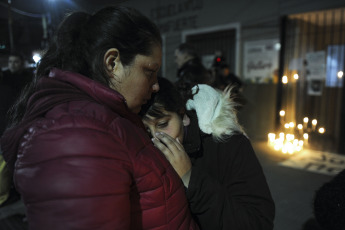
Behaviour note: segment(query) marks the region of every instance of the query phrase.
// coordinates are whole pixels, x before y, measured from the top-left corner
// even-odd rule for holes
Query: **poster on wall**
[[[308,95],[313,96],[320,96],[322,95],[323,85],[323,81],[319,79],[315,78],[316,79],[311,78],[309,79],[308,80]]]
[[[306,76],[308,84],[308,95],[315,96],[321,96],[322,94],[323,84],[326,78],[326,55],[325,51],[318,51],[316,52],[310,52],[306,54]]]
[[[244,51],[243,72],[244,78],[246,82],[259,83],[264,83],[275,82],[275,78],[277,78],[279,54],[280,45],[278,39],[271,39],[269,40],[250,41],[244,43]]]

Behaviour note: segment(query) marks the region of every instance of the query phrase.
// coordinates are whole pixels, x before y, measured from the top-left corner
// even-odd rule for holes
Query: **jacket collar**
[[[183,144],[185,150],[190,157],[197,157],[199,154],[201,147],[201,139],[203,135],[206,135],[200,131],[198,124],[197,115],[196,117],[195,111],[187,111],[187,115],[190,119],[190,124],[186,127],[185,128],[185,132]]]
[[[127,105],[125,98],[121,94],[114,90],[106,86],[91,79],[80,74],[68,71],[64,71],[56,68],[51,70],[49,74],[49,78],[56,79],[61,82],[66,83],[71,86],[77,88],[80,93],[90,100],[95,101],[99,103],[104,105],[120,115],[131,121],[141,128],[145,128],[144,127],[140,118],[138,115],[130,111]],[[64,86],[68,88],[67,84]],[[67,96],[69,99],[74,100]]]
[[[5,132],[1,138],[1,147],[5,159],[8,163],[9,167],[13,170],[13,166],[16,159],[17,150],[21,139],[28,129],[36,120],[41,118],[47,112],[57,105],[68,102],[81,100],[94,101],[107,107],[121,116],[129,120],[137,126],[143,129],[145,129],[140,117],[129,110],[124,97],[116,91],[78,73],[56,69],[52,69],[48,77],[42,77],[37,84],[36,90],[30,97],[27,104],[27,109],[21,122],[15,126],[5,131]]]

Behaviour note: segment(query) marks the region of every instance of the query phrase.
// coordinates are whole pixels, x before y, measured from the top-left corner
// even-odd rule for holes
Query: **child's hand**
[[[180,178],[191,169],[191,162],[189,157],[185,151],[182,145],[179,141],[178,139],[174,139],[168,135],[164,133],[160,132],[162,133],[156,133],[156,138],[152,138],[152,140],[154,144],[165,156],[171,164],[180,177]]]

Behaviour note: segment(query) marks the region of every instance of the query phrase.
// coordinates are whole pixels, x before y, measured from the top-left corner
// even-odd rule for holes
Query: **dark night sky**
[[[12,9],[11,14],[13,19],[12,30],[14,44],[14,48],[27,56],[31,55],[32,50],[41,48],[43,39],[42,15],[47,15],[48,11],[51,16],[51,31],[54,31],[54,29],[64,16],[64,14],[71,11],[80,10],[88,12],[92,12],[100,8],[105,5],[114,4],[126,1],[124,0],[46,0],[11,0],[11,5]],[[10,51],[9,27],[8,18],[9,13],[8,6],[8,0],[0,0],[0,54],[5,55]]]

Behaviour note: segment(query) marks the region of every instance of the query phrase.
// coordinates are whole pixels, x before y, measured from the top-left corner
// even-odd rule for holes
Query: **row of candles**
[[[279,114],[280,116],[280,121],[281,125],[285,130],[280,132],[277,136],[275,133],[268,133],[268,145],[278,151],[280,151],[285,154],[293,154],[302,150],[304,146],[308,146],[309,134],[316,131],[321,134],[324,134],[326,131],[324,127],[319,127],[317,130],[317,125],[318,123],[316,119],[312,119],[310,125],[309,124],[310,121],[308,117],[303,117],[303,123],[297,124],[297,126],[292,122],[285,123],[285,111],[281,110]],[[282,84],[288,84],[289,80],[287,76],[282,76]],[[338,71],[337,74],[338,79],[341,79],[345,73],[343,71]],[[298,81],[299,77],[298,73],[293,75],[293,80]],[[298,132],[294,132],[297,130],[294,128],[297,128]]]
[[[310,121],[308,117],[304,117],[303,124],[299,124],[298,123],[296,127],[294,122],[285,123],[285,111],[281,110],[279,114],[281,119],[281,124],[284,128],[284,131],[282,131],[277,135],[274,133],[268,133],[268,145],[274,149],[280,151],[284,154],[293,154],[302,150],[304,146],[308,145],[309,136],[310,132],[318,131],[321,135],[325,133],[325,128],[320,126],[317,130],[317,120],[313,119],[311,122],[311,127],[309,127],[309,121]],[[298,133],[295,132],[297,127]]]
[[[284,75],[282,78],[282,83],[284,84],[288,84],[289,81],[288,76]],[[338,79],[342,79],[343,75],[344,77],[344,72],[342,71],[338,71],[337,73],[337,77]],[[299,79],[299,75],[298,74],[294,74],[293,77],[294,80],[298,80]]]

